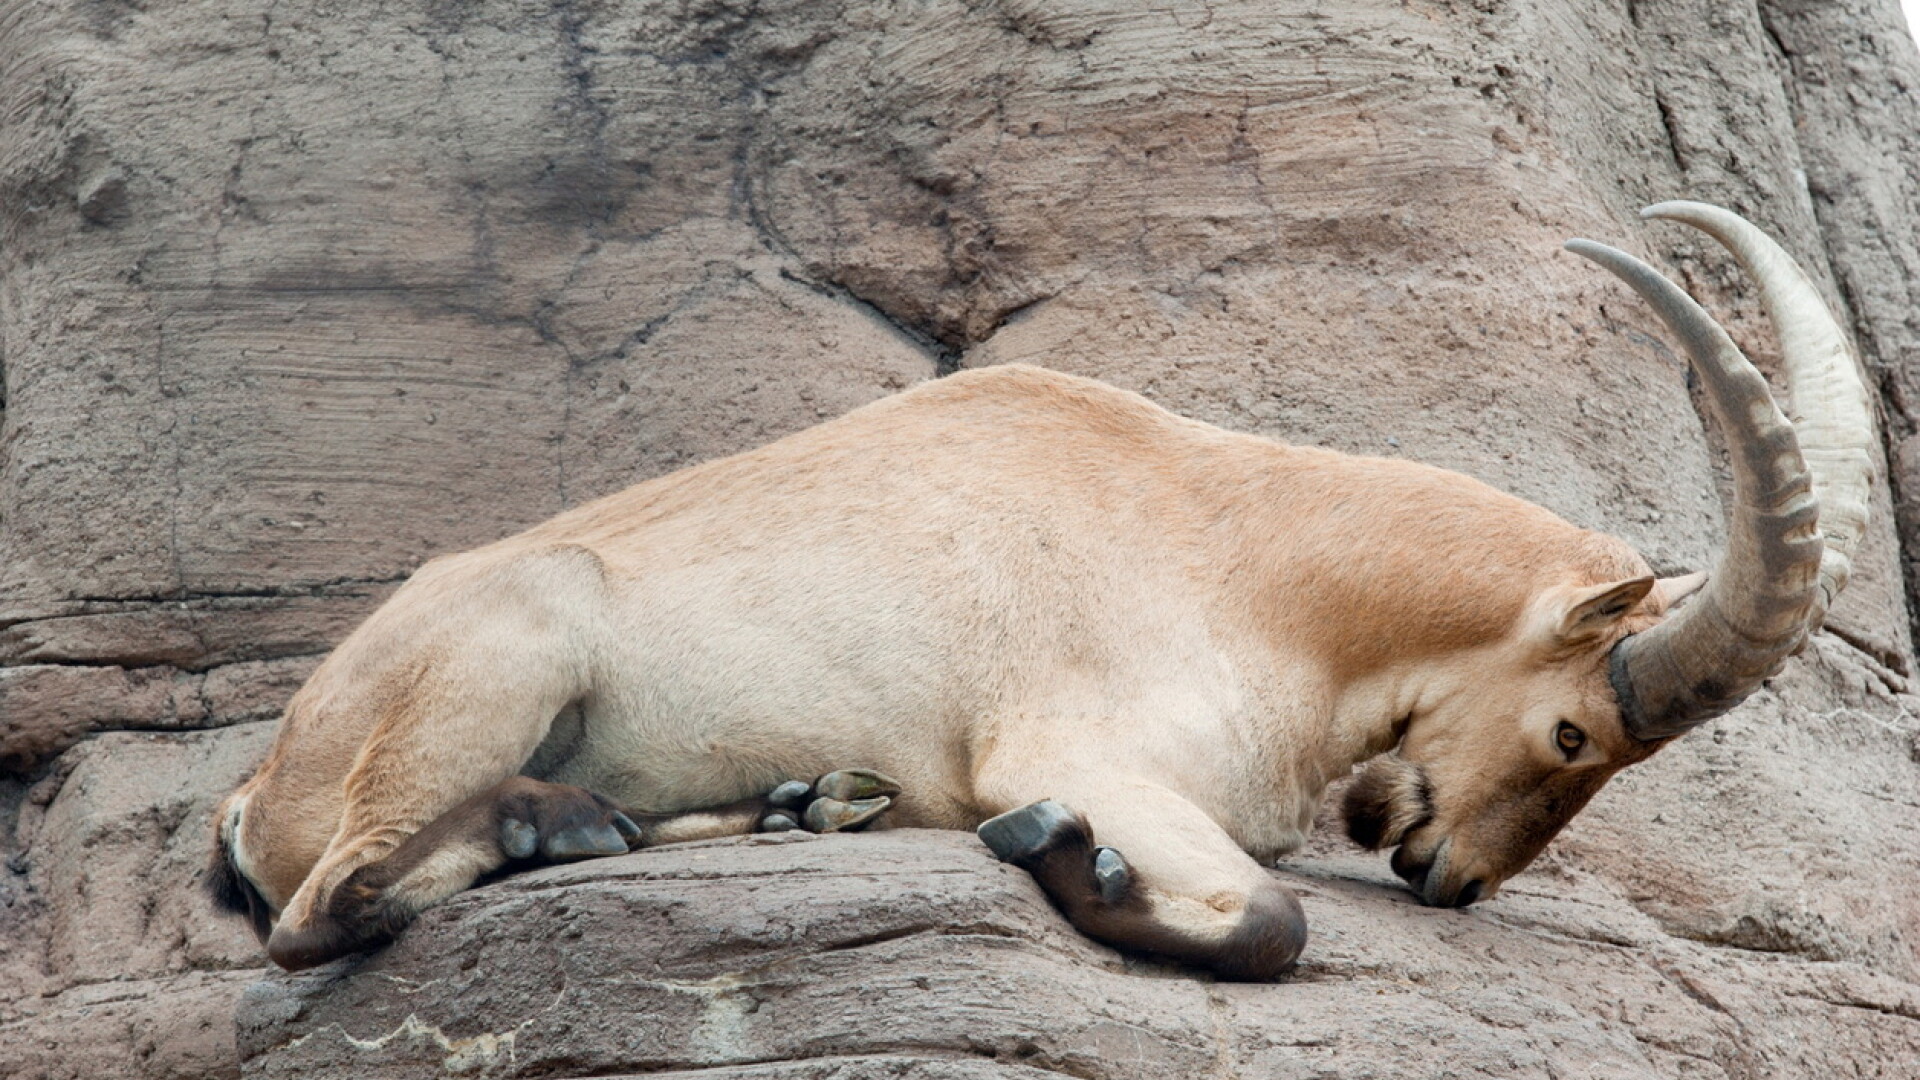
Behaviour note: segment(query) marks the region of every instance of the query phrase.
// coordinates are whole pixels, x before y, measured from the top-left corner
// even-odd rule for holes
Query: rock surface
[[[1815,963],[1679,940],[1577,872],[1538,875],[1482,913],[1422,909],[1375,860],[1325,852],[1294,861],[1284,875],[1316,924],[1316,944],[1294,978],[1278,986],[1211,983],[1181,970],[1124,958],[1071,932],[1026,874],[1001,865],[964,833],[901,831],[818,838],[797,834],[679,846],[519,876],[441,906],[382,954],[252,986],[242,1003],[239,1043],[251,1078],[410,1078],[439,1072],[504,1077],[651,1075],[1176,1078],[1202,1077],[1847,1075],[1877,1058],[1890,1078],[1920,1058],[1920,995],[1913,985],[1848,962]]]
[[[1233,3],[1154,8],[1113,0],[436,3],[0,0],[0,847],[0,1076],[35,1078],[383,1075],[1018,1076],[1888,1076],[1920,1069],[1920,704],[1911,694],[1920,486],[1920,60],[1891,0]],[[322,653],[427,556],[493,539],[631,481],[763,442],[944,371],[1021,359],[1105,378],[1236,430],[1455,467],[1636,543],[1662,571],[1705,566],[1721,536],[1717,448],[1690,408],[1684,370],[1638,302],[1558,244],[1586,234],[1670,266],[1767,369],[1777,357],[1751,291],[1709,243],[1632,211],[1677,195],[1733,205],[1778,234],[1849,317],[1880,400],[1888,477],[1853,585],[1815,645],[1748,706],[1621,776],[1501,898],[1465,913],[1413,908],[1380,863],[1328,836],[1280,871],[1302,891],[1315,934],[1300,978],[1277,987],[1219,985],[1091,946],[965,835],[903,833],[676,848],[505,881],[462,897],[365,962],[263,981],[251,935],[209,913],[193,888],[212,804],[258,761],[278,707]]]

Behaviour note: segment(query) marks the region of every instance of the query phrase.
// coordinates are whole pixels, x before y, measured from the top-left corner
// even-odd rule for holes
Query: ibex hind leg
[[[903,790],[896,781],[871,769],[849,769],[830,772],[813,781],[787,780],[762,796],[711,809],[674,814],[640,816],[647,846],[761,832],[805,831],[823,833],[859,830],[878,820],[892,805],[892,798]]]
[[[499,870],[621,854],[641,845],[644,830],[610,801],[584,789],[515,776],[465,800],[406,839],[385,857],[358,867],[327,895],[323,907],[297,927],[282,924],[269,940],[269,954],[282,967],[295,971],[387,942],[427,907],[467,888],[486,875]]]
[[[871,770],[842,770],[825,775],[812,783],[789,781],[767,795],[708,810],[666,815],[627,814],[608,799],[582,788],[515,775],[467,799],[408,837],[385,856],[357,867],[326,895],[322,904],[298,925],[283,922],[268,939],[269,954],[283,969],[300,970],[388,942],[426,908],[468,888],[487,874],[551,863],[622,854],[638,847],[800,827],[819,833],[864,828],[886,810],[900,785]]]
[[[267,943],[269,955],[284,967],[307,967],[385,940],[423,907],[516,860],[573,858],[625,850],[623,831],[639,831],[615,806],[586,791],[520,775],[551,732],[554,720],[592,691],[590,660],[602,588],[598,558],[565,545],[532,551],[475,553],[430,563],[337,649],[302,692],[318,703],[305,726],[283,728],[282,742],[289,744],[279,770],[338,768],[343,747],[321,752],[334,730],[365,731],[338,786],[337,827],[283,908]]]

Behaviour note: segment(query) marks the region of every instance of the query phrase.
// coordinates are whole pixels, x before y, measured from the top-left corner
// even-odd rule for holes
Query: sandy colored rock
[[[863,308],[813,288],[735,206],[731,141],[747,123],[736,76],[609,60],[635,32],[670,54],[703,50],[699,30],[664,8],[597,25],[567,10],[289,10],[263,18],[254,4],[224,3],[103,15],[87,5],[6,4],[15,78],[4,93],[12,124],[0,184],[5,219],[9,445],[0,504],[22,508],[0,533],[0,616],[23,659],[94,659],[66,633],[57,644],[34,642],[36,623],[143,610],[200,615],[138,630],[190,639],[157,658],[186,668],[249,658],[191,640],[204,624],[237,624],[220,600],[313,600],[398,581],[430,555],[491,540],[590,497],[686,462],[764,442],[934,373],[927,351]],[[604,98],[625,92],[650,105],[611,112]],[[95,196],[105,174],[119,193],[106,211]],[[334,641],[347,626],[309,623]]]

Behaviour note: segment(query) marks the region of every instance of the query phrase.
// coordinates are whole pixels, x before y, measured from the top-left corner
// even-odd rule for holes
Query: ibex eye
[[[1565,721],[1561,721],[1558,726],[1555,737],[1557,745],[1568,758],[1572,759],[1586,743],[1586,736],[1580,729]]]

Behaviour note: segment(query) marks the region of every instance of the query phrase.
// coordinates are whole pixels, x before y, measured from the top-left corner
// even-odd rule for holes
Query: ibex
[[[218,812],[213,888],[231,910],[249,911],[273,961],[298,970],[389,940],[421,910],[497,870],[727,832],[856,827],[890,806],[885,824],[977,830],[997,856],[1029,871],[1076,927],[1097,940],[1254,980],[1284,973],[1306,942],[1302,908],[1261,864],[1300,846],[1329,783],[1370,759],[1344,799],[1350,836],[1380,850],[1426,904],[1459,907],[1495,895],[1615,773],[1739,702],[1802,646],[1846,581],[1871,482],[1869,404],[1839,327],[1799,268],[1756,228],[1726,210],[1668,202],[1645,211],[1713,234],[1752,274],[1783,343],[1799,436],[1724,331],[1681,290],[1631,255],[1582,240],[1567,245],[1629,282],[1683,342],[1730,449],[1735,496],[1726,548],[1712,574],[1658,580],[1630,547],[1461,475],[1424,465],[1289,446],[1180,418],[1127,391],[1031,367],[996,367],[936,380],[758,449],[645,482],[481,549],[430,561],[328,657],[293,699],[265,764]]]

